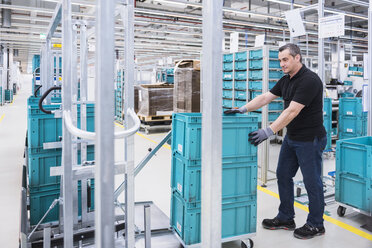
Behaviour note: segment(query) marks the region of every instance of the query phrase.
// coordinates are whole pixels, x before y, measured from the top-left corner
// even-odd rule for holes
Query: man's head
[[[280,65],[284,73],[289,74],[292,76],[291,74],[296,73],[301,68],[302,64],[302,58],[300,50],[298,46],[294,44],[290,43],[287,44],[279,48],[279,56]]]

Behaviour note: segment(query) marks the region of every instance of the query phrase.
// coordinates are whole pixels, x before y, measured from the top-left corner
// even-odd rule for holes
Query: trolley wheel
[[[342,206],[339,206],[337,210],[337,214],[341,217],[343,217],[344,216],[346,212],[346,208]]]
[[[253,248],[254,244],[252,240],[250,239],[246,240],[250,243],[249,244],[248,246],[245,241],[241,241],[241,248]]]
[[[296,196],[299,197],[301,196],[301,189],[302,188],[298,187],[296,189]]]

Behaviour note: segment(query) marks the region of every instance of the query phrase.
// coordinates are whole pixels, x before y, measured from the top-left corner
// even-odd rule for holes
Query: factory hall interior
[[[319,248],[372,248],[372,0],[0,0],[0,248]]]

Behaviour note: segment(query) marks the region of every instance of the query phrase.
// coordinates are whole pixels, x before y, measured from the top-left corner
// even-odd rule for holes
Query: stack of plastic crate
[[[55,118],[53,114],[46,114],[41,111],[38,106],[39,97],[30,97],[28,100],[28,116],[27,145],[28,181],[28,185],[30,204],[30,225],[36,225],[48,209],[53,200],[58,198],[60,193],[60,176],[50,176],[50,167],[61,166],[62,148],[44,149],[44,143],[55,142],[61,141],[62,133],[62,118]],[[94,131],[94,104],[87,104],[87,131]],[[57,221],[59,214],[59,208],[55,207],[48,215],[44,221],[47,222]],[[94,160],[94,145],[89,145],[87,149],[87,160]],[[44,109],[49,110],[55,110],[60,108],[59,104],[43,105]],[[87,187],[92,189],[90,192],[92,198],[93,196],[94,182],[92,180]],[[78,127],[80,127],[80,105],[78,105]],[[81,163],[80,149],[78,152],[78,164]],[[81,209],[79,206],[79,214]]]
[[[363,112],[362,98],[340,98],[339,101],[339,139],[344,139],[358,137],[367,135],[367,112]]]
[[[342,140],[337,141],[336,156],[336,173],[335,196],[337,202],[347,205],[362,211],[364,213],[371,215],[372,211],[372,158],[372,137],[368,136],[366,137],[361,137]],[[342,208],[338,208],[338,213],[341,217],[345,213]]]
[[[278,59],[278,49],[271,50],[266,47],[261,48],[249,49],[249,66],[248,85],[250,100],[262,94],[263,86],[264,82],[268,84],[268,90],[272,89],[278,80],[284,75],[281,69],[279,60]],[[268,107],[268,121],[270,122],[275,121],[283,110],[283,101],[279,99],[270,103]],[[268,49],[267,50],[268,54],[264,60],[264,50]],[[261,109],[255,112],[261,114]],[[267,73],[267,77],[265,77],[264,73]]]
[[[327,133],[327,145],[325,149],[326,150],[327,150],[331,149],[332,143],[332,99],[330,98],[324,98],[323,109],[323,124]]]
[[[247,71],[248,67],[247,62],[247,52],[245,51],[243,52],[239,52],[235,53],[234,66],[234,105],[239,108],[246,104],[248,99],[247,84]]]
[[[5,97],[5,102],[12,102],[13,100],[13,90],[11,89],[5,89],[4,93]]]
[[[249,143],[247,138],[249,133],[258,128],[257,117],[251,117],[247,115],[223,115],[222,146],[222,239],[232,239],[236,236],[247,235],[256,232],[257,174],[257,148]],[[201,137],[202,115],[198,113],[175,113],[172,119],[172,166],[171,185],[172,189],[171,212],[171,225],[184,245],[190,245],[200,243],[201,233],[201,161],[202,154],[201,149]]]
[[[230,108],[234,107],[233,100],[233,82],[234,78],[233,73],[233,68],[234,54],[230,53],[232,54],[224,54],[223,57],[223,107],[226,108]]]

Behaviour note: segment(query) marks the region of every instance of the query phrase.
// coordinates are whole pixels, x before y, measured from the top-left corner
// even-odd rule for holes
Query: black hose
[[[357,92],[356,97],[362,97],[363,91],[361,90]]]
[[[37,97],[37,93],[40,89],[42,86],[43,85],[39,85],[39,87],[38,85],[34,92],[34,96]]]
[[[41,98],[39,100],[38,105],[41,111],[47,114],[52,114],[52,112],[48,110],[45,110],[42,105],[43,100],[48,96],[51,91],[56,90],[61,90],[61,86],[54,86],[50,88],[41,96]]]

